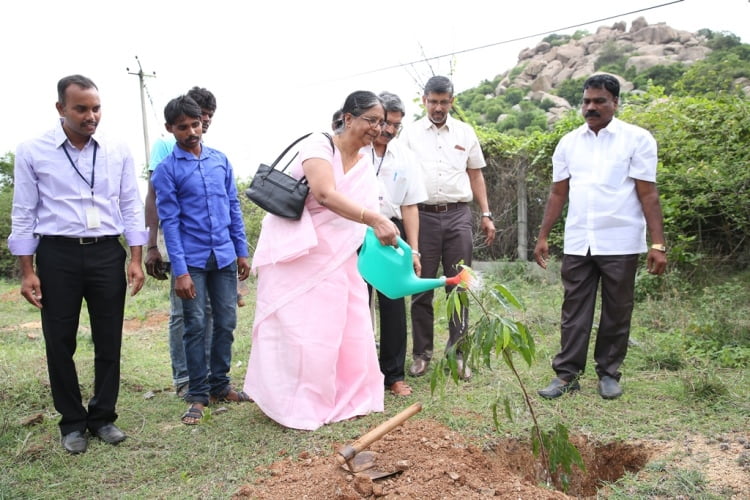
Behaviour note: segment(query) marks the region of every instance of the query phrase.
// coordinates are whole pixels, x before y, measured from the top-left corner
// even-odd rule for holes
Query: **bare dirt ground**
[[[504,440],[482,449],[467,444],[460,435],[431,420],[411,420],[373,444],[369,450],[375,453],[375,466],[369,471],[394,472],[390,477],[372,480],[366,471],[354,474],[343,469],[336,460],[334,452],[327,456],[314,456],[304,453],[294,457],[287,457],[262,470],[263,477],[254,483],[245,485],[235,492],[233,498],[275,499],[280,498],[315,499],[325,498],[343,500],[379,497],[421,499],[475,498],[552,499],[595,497],[598,489],[622,476],[626,471],[637,472],[650,462],[662,461],[665,468],[698,469],[705,474],[710,492],[726,498],[750,498],[750,436],[740,434],[708,440],[703,437],[691,437],[680,443],[650,442],[596,444],[581,436],[571,438],[584,459],[587,471],[583,475],[577,468],[566,495],[552,485],[545,487],[540,475],[540,468],[528,445],[514,440]]]

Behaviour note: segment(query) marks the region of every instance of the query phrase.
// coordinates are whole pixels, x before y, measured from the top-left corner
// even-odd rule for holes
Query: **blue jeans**
[[[189,378],[183,338],[184,334],[184,324],[182,300],[176,294],[174,289],[175,281],[174,275],[170,274],[170,304],[171,308],[170,312],[169,329],[169,346],[174,387],[178,389],[189,382]],[[210,359],[211,340],[213,327],[213,323],[210,300],[208,300],[206,306],[205,313],[207,317],[205,341],[205,347],[207,359]]]
[[[188,266],[188,271],[195,286],[196,294],[195,299],[182,299],[185,330],[184,335],[185,352],[189,377],[189,388],[185,401],[208,404],[210,395],[220,395],[230,383],[228,375],[231,364],[231,352],[233,341],[233,332],[236,327],[237,269],[236,262],[222,269],[218,269],[215,257],[212,252],[204,268]],[[206,313],[206,306],[209,300],[211,304],[211,315],[213,319],[210,356],[205,355],[206,325],[209,317]]]

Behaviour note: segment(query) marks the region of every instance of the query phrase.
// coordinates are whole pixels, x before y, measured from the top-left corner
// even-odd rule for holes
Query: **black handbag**
[[[249,187],[245,192],[247,197],[262,209],[278,216],[294,220],[300,219],[309,190],[305,176],[297,180],[284,172],[298,154],[296,152],[283,169],[275,169],[276,166],[297,143],[312,134],[308,133],[292,142],[276,159],[271,165],[261,164],[252,179]]]
[[[305,177],[298,179],[284,173],[298,153],[297,151],[282,169],[274,168],[296,144],[312,134],[308,133],[292,142],[277,158],[270,166],[263,164],[259,166],[249,186],[245,193],[248,198],[263,209],[275,215],[293,220],[300,220],[306,198],[309,192],[309,188]],[[335,149],[332,137],[327,133],[323,133],[328,137],[335,154]]]

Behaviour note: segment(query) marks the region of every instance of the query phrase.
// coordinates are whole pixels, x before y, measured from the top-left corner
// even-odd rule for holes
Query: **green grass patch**
[[[65,453],[59,444],[58,417],[50,398],[39,312],[21,298],[17,282],[0,281],[0,498],[123,498],[228,497],[241,486],[266,474],[261,467],[302,452],[331,456],[340,444],[351,441],[417,400],[425,407],[414,419],[435,419],[482,448],[507,436],[527,441],[533,426],[516,379],[500,359],[488,367],[476,367],[471,382],[448,383],[431,397],[429,376],[407,380],[416,394],[407,400],[385,395],[385,413],[323,427],[313,433],[282,428],[264,416],[254,404],[227,404],[225,413],[215,409],[203,425],[183,426],[178,419],[187,406],[173,394],[167,341],[168,283],[149,279],[141,293],[127,299],[118,425],[128,433],[128,439],[116,448],[93,439],[86,453],[73,457]],[[536,389],[545,386],[553,374],[549,364],[559,345],[559,321],[562,296],[558,265],[545,272],[530,264],[494,263],[485,269],[486,279],[500,281],[525,304],[517,319],[528,325],[536,345],[536,358],[529,367],[520,358],[514,360],[522,381],[531,396],[541,429],[548,430],[563,422],[571,436],[582,434],[599,441],[654,439],[675,441],[688,434],[711,435],[746,429],[750,405],[750,372],[741,358],[723,363],[720,353],[728,338],[741,355],[749,344],[745,304],[750,303],[750,274],[738,275],[696,290],[680,288],[662,291],[658,298],[645,296],[636,304],[633,322],[633,344],[622,368],[623,398],[608,402],[598,396],[590,346],[590,365],[581,380],[581,393],[549,402],[536,397]],[[648,474],[632,474],[611,485],[612,499],[650,496],[708,498],[699,472],[649,464]],[[250,350],[255,286],[251,283],[246,307],[239,309],[230,377],[241,386]],[[91,395],[93,355],[87,315],[83,309],[76,360],[85,401]],[[447,335],[444,307],[436,306],[436,359],[440,359]],[[499,401],[498,430],[494,426],[492,410]],[[504,400],[513,419],[505,416]],[[695,330],[697,324],[717,326]],[[34,416],[38,423],[23,423]],[[472,310],[472,321],[480,317]],[[698,334],[705,342],[696,344]]]

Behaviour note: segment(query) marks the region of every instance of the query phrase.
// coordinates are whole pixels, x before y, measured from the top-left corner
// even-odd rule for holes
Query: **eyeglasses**
[[[452,99],[450,100],[442,100],[428,99],[426,102],[428,106],[434,107],[437,106],[446,107],[450,105],[452,103]]]
[[[398,122],[398,123],[391,122],[386,120],[384,123],[384,128],[392,127],[398,132],[402,127],[402,123]]]
[[[365,116],[363,115],[357,116],[357,117],[367,122],[371,128],[383,128],[386,126],[386,122],[383,120],[378,118]]]

